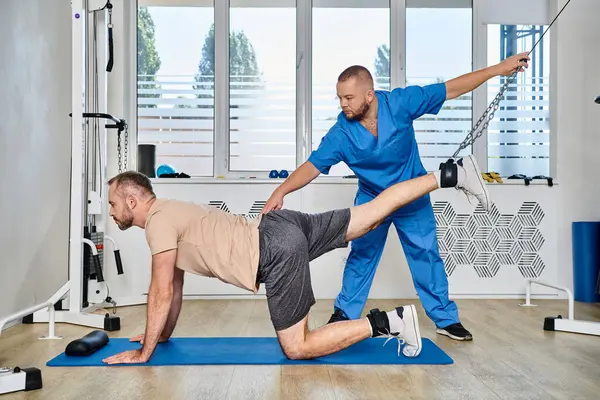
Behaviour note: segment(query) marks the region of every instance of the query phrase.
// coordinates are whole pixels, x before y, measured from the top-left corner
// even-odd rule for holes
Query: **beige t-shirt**
[[[217,278],[222,281],[256,293],[257,289],[256,279],[259,260],[259,241],[258,226],[260,218],[252,219],[228,213],[215,207],[168,199],[157,199],[152,206],[147,217],[145,229],[146,238],[152,255],[172,249],[177,249],[176,266],[185,271],[199,275]]]

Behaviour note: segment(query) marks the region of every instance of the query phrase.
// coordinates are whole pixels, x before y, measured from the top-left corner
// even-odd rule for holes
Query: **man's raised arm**
[[[488,80],[496,76],[508,76],[517,71],[522,72],[523,68],[527,68],[529,59],[527,51],[507,58],[498,64],[469,73],[450,80],[445,83],[446,85],[447,100],[456,98],[464,94],[472,91]]]

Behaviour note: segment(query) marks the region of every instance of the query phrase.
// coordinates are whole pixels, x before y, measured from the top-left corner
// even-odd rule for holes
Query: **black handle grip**
[[[97,118],[108,119],[113,121],[116,123],[120,123],[122,120],[112,115],[105,113],[84,113],[83,112],[82,117],[87,118]],[[72,113],[69,113],[69,116],[72,117]]]
[[[108,42],[109,54],[109,58],[106,69],[107,72],[112,72],[113,67],[114,63],[113,58],[114,54],[113,33],[112,23],[108,22],[112,25],[108,28]],[[112,10],[112,5],[108,2],[107,7]]]
[[[94,267],[95,265],[97,280],[98,282],[102,282],[104,281],[103,272],[102,270],[100,261],[99,256],[98,254],[94,255],[93,254]]]
[[[595,103],[600,104],[600,95],[595,98]]]
[[[115,122],[115,125],[105,125],[106,128],[115,128],[120,131],[124,131],[126,127],[126,121],[105,113],[83,113],[82,116],[84,118],[90,118],[107,119]],[[72,117],[72,113],[69,113],[69,116]]]
[[[120,250],[115,250],[114,252],[115,256],[116,266],[118,274],[120,275],[124,273],[120,254]]]

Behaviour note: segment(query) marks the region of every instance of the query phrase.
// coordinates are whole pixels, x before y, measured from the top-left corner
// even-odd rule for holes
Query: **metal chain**
[[[122,173],[122,163],[121,144],[121,133],[119,132],[117,136],[118,136],[117,150],[118,160],[118,172],[119,174]]]
[[[125,125],[125,129],[124,146],[124,166],[125,170],[128,170],[128,125]]]
[[[117,151],[118,159],[118,173],[123,173],[123,165],[126,171],[128,168],[128,126],[129,125],[125,124],[125,128],[124,147],[123,152],[121,145],[121,132],[118,133]]]
[[[480,137],[487,128],[491,120],[493,119],[495,111],[499,108],[499,103],[504,93],[508,87],[514,80],[518,72],[517,70],[508,78],[500,91],[470,132],[459,146],[455,153],[453,154],[452,158],[456,158],[460,151],[473,144],[476,139]],[[546,33],[556,21],[571,1],[572,0],[568,0],[562,8],[557,14],[528,53],[530,55],[540,42]],[[484,124],[478,132],[479,127],[483,122]],[[491,114],[488,116],[491,111]]]
[[[489,105],[483,114],[452,156],[452,158],[456,158],[460,151],[473,144],[477,138],[479,138],[488,127],[490,122],[493,120],[495,112],[498,110],[500,101],[502,100],[503,95],[506,90],[514,80],[517,74],[516,70],[513,74],[508,77],[500,91]],[[483,122],[483,125],[480,127]]]

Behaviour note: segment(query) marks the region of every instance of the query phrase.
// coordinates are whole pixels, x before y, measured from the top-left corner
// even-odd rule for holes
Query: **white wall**
[[[67,269],[70,166],[70,155],[71,46],[70,0],[2,0],[0,7],[0,53],[2,57],[0,64],[0,78],[2,82],[0,93],[0,179],[2,190],[0,202],[0,318],[45,300],[67,281]]]
[[[491,222],[492,226],[515,232],[517,243],[512,243],[517,260],[510,266],[503,265],[493,278],[480,277],[473,266],[478,263],[487,268],[494,267],[494,257],[500,257],[506,243],[496,243],[493,248],[468,266],[458,265],[450,277],[450,291],[454,296],[477,297],[511,297],[524,293],[524,278],[520,270],[534,270],[543,264],[544,268],[539,278],[572,287],[571,222],[580,219],[600,219],[600,213],[595,207],[599,189],[587,177],[595,173],[595,157],[600,139],[599,106],[593,104],[593,98],[600,93],[600,54],[597,44],[600,39],[600,28],[592,16],[600,15],[600,3],[594,0],[572,1],[552,30],[552,36],[558,38],[553,72],[559,95],[554,98],[558,112],[554,124],[557,137],[558,184],[551,188],[545,186],[491,185],[490,189],[500,217]],[[233,212],[245,213],[254,200],[265,200],[274,187],[273,183],[213,183],[189,181],[185,183],[168,182],[156,183],[156,191],[162,196],[199,201],[218,200],[226,201]],[[107,232],[120,240],[126,273],[123,277],[112,277],[114,267],[108,258],[107,273],[115,299],[122,302],[142,301],[149,281],[149,258],[141,231],[118,232],[110,222]],[[415,297],[410,275],[396,234],[391,230],[370,297]],[[313,212],[350,205],[356,186],[335,181],[310,185],[287,201],[286,206]],[[345,250],[313,261],[312,269],[316,297],[327,298],[335,296],[339,289]],[[124,72],[118,63],[109,81],[109,108],[113,113],[125,115],[131,119],[130,108],[123,94]],[[187,294],[213,294],[238,295],[244,293],[205,278],[191,278],[186,285]],[[543,239],[541,248],[537,249],[532,237],[534,230],[520,230],[518,221],[527,221],[527,210],[523,211],[531,203],[538,204],[544,218],[538,229]],[[474,209],[452,190],[434,193],[433,202],[449,202],[457,213],[472,214]],[[529,257],[521,257],[516,244],[522,249],[534,247]],[[561,0],[551,8],[552,17],[565,3]],[[117,164],[113,151],[109,171]],[[126,52],[126,46],[117,42],[118,51]],[[117,53],[122,63],[127,53]],[[552,293],[542,288],[537,288],[537,293]],[[486,225],[485,217],[477,217],[482,225]],[[131,127],[136,121],[130,120]]]
[[[514,297],[524,293],[524,274],[533,274],[546,280],[556,282],[558,274],[556,220],[553,212],[556,208],[555,192],[559,188],[542,185],[533,185],[526,188],[520,185],[508,184],[503,186],[493,185],[489,188],[494,201],[494,211],[489,214],[480,214],[463,194],[453,189],[436,192],[431,196],[438,221],[443,258],[449,253],[443,246],[455,252],[446,262],[452,269],[449,280],[451,295],[465,297]],[[200,183],[194,179],[177,182],[170,179],[154,179],[154,188],[158,196],[202,203],[223,202],[229,211],[236,214],[249,214],[254,204],[266,200],[276,187],[276,183],[267,181],[243,182]],[[151,259],[143,232],[135,227],[122,233],[110,222],[107,231],[119,242],[126,274],[116,277],[113,259],[108,257],[105,275],[111,286],[111,295],[121,304],[144,302],[149,283]],[[397,234],[392,227],[370,294],[371,298],[416,298],[411,276]],[[287,196],[284,203],[285,208],[308,212],[320,212],[352,205],[357,185],[351,181],[330,183],[323,179]],[[313,288],[316,298],[334,298],[340,290],[345,259],[349,253],[349,248],[335,250],[311,262]],[[183,292],[189,296],[246,296],[248,292],[206,277],[188,276]],[[535,286],[534,294],[548,294],[548,290]],[[492,276],[484,276],[491,270]]]
[[[589,220],[600,221],[600,188],[596,172],[600,166],[598,159],[598,151],[600,147],[600,105],[594,104],[594,98],[600,94],[600,25],[597,20],[600,13],[600,2],[596,0],[579,0],[570,2],[557,23],[555,34],[558,39],[557,65],[554,70],[557,75],[558,89],[557,108],[558,112],[557,131],[558,173],[561,185],[559,205],[557,211],[560,217],[557,227],[561,249],[559,253],[560,274],[559,281],[564,284],[572,285],[573,274],[572,270],[571,225],[573,221]],[[565,4],[567,0],[559,0],[559,9]]]

